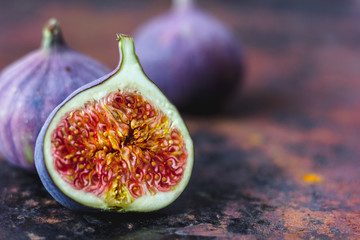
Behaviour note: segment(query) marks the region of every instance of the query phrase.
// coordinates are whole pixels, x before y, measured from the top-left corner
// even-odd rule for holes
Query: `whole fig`
[[[118,39],[121,59],[118,67],[111,73],[78,89],[57,106],[46,121],[37,139],[35,153],[35,164],[40,177],[45,187],[56,200],[69,209],[78,210],[151,211],[165,207],[176,199],[184,189],[189,180],[193,163],[193,144],[184,122],[176,109],[153,83],[145,75],[135,54],[134,40],[129,36],[119,34]]]
[[[145,71],[154,82],[164,93],[180,110],[195,113],[209,113],[218,112],[230,95],[237,90],[242,77],[244,68],[242,50],[239,45],[239,41],[234,36],[232,32],[218,20],[202,10],[191,0],[174,0],[172,9],[150,21],[139,28],[134,35],[138,55],[142,61],[142,65]]]
[[[109,72],[108,69],[98,62],[74,51],[65,44],[58,22],[54,19],[50,19],[43,29],[43,36],[41,48],[30,53],[17,61],[3,70],[0,77],[0,151],[6,160],[18,166],[31,170],[35,170],[33,156],[36,138],[43,124],[51,111],[73,91],[79,87]]]

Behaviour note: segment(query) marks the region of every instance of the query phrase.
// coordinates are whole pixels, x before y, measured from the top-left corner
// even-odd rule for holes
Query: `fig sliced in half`
[[[37,139],[35,153],[35,164],[40,177],[45,187],[54,198],[64,206],[74,210],[154,211],[166,206],[175,200],[185,188],[190,178],[193,162],[193,145],[190,135],[184,122],[176,109],[161,92],[155,84],[149,80],[143,71],[135,52],[135,47],[132,37],[118,34],[118,38],[120,53],[120,62],[117,68],[109,74],[82,87],[74,92],[58,106],[53,111],[45,123]]]

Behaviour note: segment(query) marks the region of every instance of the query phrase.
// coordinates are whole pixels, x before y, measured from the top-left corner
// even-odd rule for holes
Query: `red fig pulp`
[[[51,139],[52,143],[52,153],[54,157],[54,166],[64,180],[75,189],[93,193],[98,196],[102,196],[106,192],[104,198],[111,201],[120,202],[125,205],[130,203],[132,198],[138,198],[147,193],[165,192],[169,191],[178,184],[182,177],[187,157],[186,147],[181,135],[177,129],[172,127],[166,115],[135,92],[129,92],[115,91],[99,101],[87,102],[83,108],[71,111],[65,115],[53,132]]]
[[[43,40],[41,48],[28,54],[3,70],[0,76],[0,152],[9,162],[21,167],[28,169],[34,169],[33,156],[36,138],[43,124],[51,111],[73,91],[79,87],[109,72],[108,69],[98,62],[74,51],[65,45],[59,25],[55,19],[51,19],[43,30]]]
[[[181,110],[195,113],[204,112],[217,112],[227,99],[227,97],[236,91],[243,73],[243,57],[238,42],[229,29],[216,19],[203,11],[190,0],[175,0],[173,9],[141,26],[135,34],[135,42],[137,46],[137,51],[145,71],[154,82],[175,105]]]

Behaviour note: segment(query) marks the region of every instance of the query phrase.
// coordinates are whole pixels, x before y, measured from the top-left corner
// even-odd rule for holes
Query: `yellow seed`
[[[104,151],[107,151],[108,149],[105,145],[103,148]]]
[[[81,126],[83,124],[81,122],[77,122],[77,126]]]
[[[156,179],[154,180],[158,180],[160,177],[157,173],[154,178]]]
[[[81,165],[80,163],[79,168],[81,171],[84,167],[84,165],[82,164]]]
[[[74,131],[75,136],[76,135],[80,132],[76,129]]]
[[[144,115],[143,118],[145,121],[147,119],[147,115]]]
[[[165,116],[164,115],[161,119],[161,123],[166,123],[167,121],[167,117]]]
[[[72,156],[71,155],[68,155],[65,157],[68,161]]]
[[[167,180],[166,177],[162,177],[162,182],[165,182]]]
[[[77,158],[73,158],[73,162],[76,163],[77,162]]]
[[[80,157],[80,159],[79,159],[81,162],[84,161],[84,157]]]
[[[140,178],[140,174],[136,174],[135,176],[138,180]]]
[[[104,137],[108,137],[109,133],[108,132],[104,132],[103,135]]]
[[[89,134],[91,137],[94,136],[94,132],[90,132]]]
[[[156,163],[154,161],[150,164],[155,167],[156,165]]]
[[[68,138],[69,141],[73,140],[73,136],[71,135],[69,135]]]
[[[85,154],[85,150],[82,150],[81,153],[83,156]]]
[[[151,178],[149,174],[147,174],[145,178],[147,179],[145,180],[150,180]]]
[[[57,141],[56,143],[55,143],[56,148],[57,147],[61,144]]]
[[[171,163],[173,162],[169,161],[167,162],[168,166],[171,166],[173,164]]]

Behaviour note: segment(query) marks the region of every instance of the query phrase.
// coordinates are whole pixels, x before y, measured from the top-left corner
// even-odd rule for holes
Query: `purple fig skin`
[[[244,72],[242,50],[231,31],[216,19],[198,8],[193,1],[174,1],[174,8],[168,12],[157,17],[141,27],[134,35],[137,52],[145,72],[173,103],[182,111],[194,113],[208,113],[220,111],[223,104],[230,95],[236,91],[241,81]]]
[[[6,68],[1,72],[0,79],[0,143],[0,152],[6,160],[15,165],[29,170],[34,171],[35,167],[33,160],[33,154],[36,138],[43,124],[51,111],[73,91],[79,87],[111,71],[98,62],[67,47],[62,37],[60,28],[56,20],[51,19],[44,29],[43,43],[41,48],[30,53]]]

